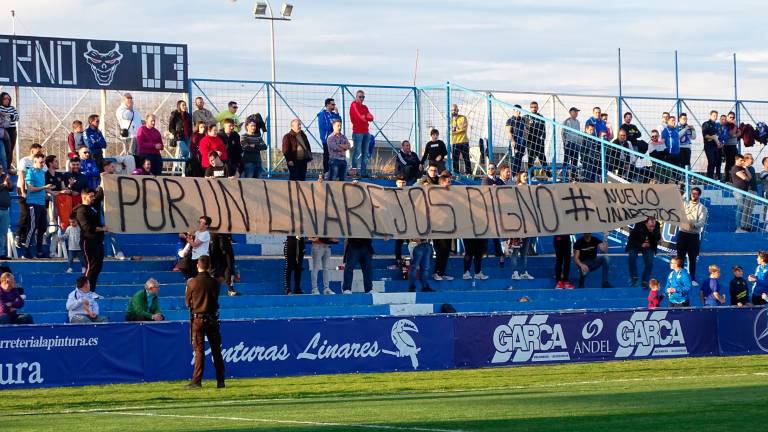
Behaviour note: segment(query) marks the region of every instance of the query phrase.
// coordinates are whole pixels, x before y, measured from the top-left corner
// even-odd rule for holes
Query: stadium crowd
[[[142,117],[126,92],[116,113],[123,156],[104,157],[108,146],[97,114],[72,122],[66,168],[62,171],[56,155],[46,155],[41,144],[31,144],[27,155],[11,166],[18,115],[7,92],[0,95],[0,204],[0,232],[9,232],[11,174],[15,174],[20,215],[15,236],[15,246],[25,258],[68,257],[67,273],[74,273],[74,257],[79,258],[81,274],[65,305],[71,323],[102,322],[96,290],[108,243],[115,259],[127,259],[104,221],[101,176],[119,173],[154,176],[163,175],[163,151],[175,152],[174,169],[183,169],[185,176],[212,178],[259,178],[263,172],[262,153],[268,149],[263,136],[268,127],[258,112],[240,120],[237,101],[229,102],[226,110],[214,115],[199,96],[190,115],[184,100],[170,113],[165,141],[154,113]],[[653,217],[630,228],[625,250],[630,274],[627,284],[649,289],[648,306],[659,307],[665,299],[669,306],[689,306],[698,286],[701,305],[714,306],[727,302],[717,266],[709,265],[707,280],[695,277],[701,237],[709,213],[700,200],[702,189],[693,186],[685,201],[685,211],[690,223],[680,226],[668,279],[663,283],[650,278],[661,240],[660,225]],[[582,127],[578,108],[572,107],[562,129],[564,165],[575,169],[571,181],[597,181],[601,175],[599,149],[594,148],[598,138],[680,168],[691,166],[691,143],[698,134],[683,112],[678,118],[663,112],[660,126],[650,132],[650,142],[644,142],[630,112],[616,130],[598,106]],[[483,239],[424,239],[395,240],[395,268],[408,278],[410,291],[433,291],[437,282],[453,280],[447,265],[451,254],[463,250],[463,279],[486,280],[482,269],[485,255],[492,253],[501,268],[510,257],[512,281],[535,279],[528,267],[528,256],[537,253],[538,238],[495,239],[489,242]],[[365,93],[360,89],[349,107],[352,137],[345,136],[335,99],[328,98],[316,118],[322,152],[322,172],[316,181],[368,178],[368,160],[376,142],[368,127],[375,118],[365,103]],[[394,187],[450,187],[455,173],[472,174],[467,119],[455,104],[451,108],[451,149],[441,140],[439,130],[431,129],[421,157],[404,140],[397,151]],[[757,176],[751,154],[738,154],[738,143],[748,131],[735,124],[735,115],[712,112],[701,130],[708,162],[706,176],[723,181],[744,192],[768,191],[768,157],[762,160],[763,171]],[[481,184],[493,186],[529,184],[529,173],[546,175],[546,127],[534,100],[527,114],[515,110],[505,126],[509,144],[506,165],[487,164]],[[202,268],[227,287],[229,296],[238,296],[235,284],[239,279],[231,235],[208,231],[212,218],[202,214],[195,233],[180,233],[176,269],[191,281]],[[578,287],[584,287],[588,274],[600,270],[602,288],[611,288],[608,234],[583,233],[574,242],[569,235],[554,236],[555,263],[553,271],[557,289],[574,289],[570,276],[571,261],[576,266]],[[290,235],[284,242],[285,294],[303,294],[302,274],[306,245],[311,244],[311,294],[336,294],[329,286],[331,246],[341,240],[332,238],[298,238]],[[758,252],[756,270],[745,279],[742,267],[734,265],[728,293],[732,305],[764,305],[768,299],[768,252]],[[342,294],[352,293],[353,269],[361,268],[365,293],[373,290],[373,240],[348,237],[344,242]],[[294,118],[280,145],[291,180],[305,181],[314,151],[299,119]],[[158,301],[159,283],[151,277],[127,304],[127,321],[164,320]],[[32,317],[19,312],[25,302],[10,271],[0,275],[0,323],[31,323]],[[610,146],[606,161],[609,170],[630,182],[654,181],[654,177],[633,153],[623,153]],[[754,201],[738,194],[737,231],[752,231],[750,219]],[[409,254],[403,259],[402,246],[407,243]],[[643,271],[637,269],[637,258],[642,257]]]

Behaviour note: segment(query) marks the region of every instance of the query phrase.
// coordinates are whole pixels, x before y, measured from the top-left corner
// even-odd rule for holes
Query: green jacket
[[[151,308],[148,305],[148,297],[145,289],[142,289],[133,295],[128,305],[126,316],[126,321],[148,321],[152,319],[152,315],[160,313],[159,300],[156,296]]]

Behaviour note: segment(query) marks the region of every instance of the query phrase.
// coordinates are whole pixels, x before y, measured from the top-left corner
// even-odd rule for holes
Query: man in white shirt
[[[75,324],[85,324],[95,322],[107,322],[107,316],[99,315],[99,306],[96,300],[102,297],[91,291],[89,281],[86,276],[80,276],[76,282],[76,287],[69,295],[66,304],[66,308],[68,312],[69,322]]]
[[[201,216],[199,219],[199,223],[198,230],[193,235],[187,234],[187,241],[191,248],[191,261],[187,268],[187,272],[186,276],[189,278],[197,276],[197,262],[200,257],[209,255],[210,235],[208,229],[212,221],[210,217],[206,216]]]
[[[26,184],[25,180],[26,172],[34,166],[33,156],[38,153],[42,153],[42,145],[35,143],[30,146],[28,156],[21,158],[17,164],[17,189],[16,191],[19,198],[18,202],[20,211],[14,243],[17,250],[26,246],[23,242],[26,238],[30,223],[29,214],[29,210],[26,201]]]
[[[131,93],[125,93],[122,98],[122,102],[116,111],[116,115],[118,123],[118,135],[123,141],[123,149],[122,154],[134,154],[136,146],[136,137],[138,129],[145,123],[142,116],[138,111],[134,109],[134,103]]]

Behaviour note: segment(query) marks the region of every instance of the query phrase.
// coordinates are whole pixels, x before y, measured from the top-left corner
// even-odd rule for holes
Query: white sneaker
[[[66,273],[72,273],[73,271],[73,269],[72,268],[68,268],[66,271]]]
[[[86,273],[86,269],[85,267],[81,267],[81,273],[84,274]]]
[[[506,289],[511,291],[515,289],[514,286],[511,285]]]
[[[350,290],[345,290],[344,289],[343,294],[352,294],[352,291]]]
[[[462,277],[464,280],[468,280],[472,279],[472,277],[468,271],[464,273]]]
[[[440,281],[444,280],[443,277],[442,277],[436,273],[434,274],[433,275],[433,279],[436,281]]]
[[[521,275],[520,276],[521,279],[526,280],[534,280],[534,277],[531,275],[526,271]]]
[[[700,285],[699,284],[697,281],[692,281],[692,286],[696,287]]]
[[[485,280],[489,278],[489,277],[485,275],[481,272],[478,273],[474,275],[474,279],[479,280]]]
[[[447,281],[451,281],[455,279],[452,276],[444,275],[442,276],[442,280]]]
[[[314,288],[311,290],[311,294],[315,295],[319,295],[320,293],[318,289],[316,288]]]
[[[115,258],[121,261],[124,261],[129,259],[124,255],[122,251],[120,251],[115,254]]]
[[[514,271],[511,276],[511,279],[514,280],[521,280],[521,277],[517,271]]]
[[[329,288],[325,288],[323,292],[324,295],[332,295],[337,294],[334,291]]]

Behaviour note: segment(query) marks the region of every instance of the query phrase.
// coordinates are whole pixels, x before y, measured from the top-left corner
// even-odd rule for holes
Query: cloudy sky
[[[674,49],[679,50],[680,90],[682,96],[733,98],[732,52],[738,55],[740,97],[748,99],[768,99],[768,50],[762,26],[745,22],[745,16],[768,17],[768,4],[765,0],[689,1],[632,0],[578,4],[559,0],[471,1],[443,0],[386,0],[380,1],[294,0],[293,21],[276,23],[278,80],[409,85],[413,82],[417,48],[420,53],[416,80],[419,85],[441,83],[449,80],[472,88],[487,89],[614,94],[618,93],[617,48],[622,47],[624,94],[674,96]],[[18,16],[16,31],[20,34],[63,37],[188,43],[190,55],[190,77],[233,79],[270,79],[269,23],[252,19],[253,1],[198,0],[3,0],[0,12],[0,32],[11,33],[10,9],[15,9]]]

